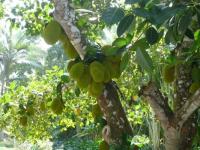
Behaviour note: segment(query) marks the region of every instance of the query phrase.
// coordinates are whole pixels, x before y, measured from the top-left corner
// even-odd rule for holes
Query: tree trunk
[[[185,58],[183,56],[184,51],[191,46],[191,43],[183,42],[181,46],[175,50],[177,60],[182,63],[176,65],[175,77],[176,79],[174,84],[175,90],[174,97],[173,102],[174,100],[174,107],[172,111],[168,104],[168,101],[166,97],[164,97],[156,85],[152,81],[148,85],[141,88],[140,95],[144,96],[154,111],[157,118],[160,122],[164,132],[165,146],[166,150],[191,150],[192,144],[193,139],[196,134],[197,124],[196,120],[196,115],[195,111],[200,107],[200,89],[195,92],[192,96],[189,92],[189,88],[192,82],[191,75],[191,70],[192,66],[184,62]]]
[[[122,138],[124,134],[127,135],[132,135],[132,129],[129,123],[123,108],[120,101],[117,90],[114,85],[113,82],[107,83],[105,89],[103,93],[98,99],[98,103],[106,119],[107,123],[102,132],[104,139],[110,144],[114,144],[121,145],[122,143]]]

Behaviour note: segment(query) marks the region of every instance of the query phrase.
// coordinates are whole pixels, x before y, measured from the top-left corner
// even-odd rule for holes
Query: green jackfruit
[[[200,88],[200,83],[199,82],[195,82],[193,83],[192,83],[189,89],[189,91],[192,95],[193,94]]]
[[[54,20],[50,22],[45,28],[42,34],[42,36],[47,44],[53,45],[54,44],[58,41],[62,31],[62,29],[60,25],[57,21]]]
[[[175,66],[173,65],[166,65],[163,71],[163,78],[166,83],[170,83],[174,81],[175,77]]]
[[[103,91],[104,87],[103,83],[98,83],[94,81],[89,85],[88,89],[89,95],[94,96],[92,97],[97,97],[101,95]]]
[[[72,66],[70,70],[69,71],[70,76],[75,80],[77,80],[75,81],[79,80],[79,78],[83,75],[85,66],[84,66],[83,62],[79,62],[73,65]]]
[[[40,105],[40,109],[41,111],[45,111],[46,109],[46,107],[45,102],[41,102]]]
[[[81,79],[80,77],[79,80],[77,82],[78,87],[82,89],[83,89],[87,88],[90,83],[91,83],[92,79],[92,78],[89,71],[89,67],[85,67],[85,69],[82,76],[81,75]]]
[[[105,68],[104,81],[106,83],[110,81],[111,79],[111,73],[109,69],[108,70],[106,66]]]
[[[20,124],[23,126],[27,126],[27,124],[28,120],[27,122],[28,118],[25,116],[21,116],[19,119]]]
[[[192,69],[192,80],[195,82],[200,82],[200,69],[196,67],[195,67],[193,68]]]
[[[27,115],[32,116],[35,114],[35,111],[33,106],[28,106],[26,110],[27,111]]]
[[[73,60],[70,60],[67,65],[67,71],[69,72],[71,68],[74,64],[75,64],[77,63]]]
[[[109,145],[106,141],[102,141],[99,146],[99,150],[109,150],[110,148],[109,149]]]
[[[69,59],[71,59],[75,58],[79,56],[73,45],[71,43],[68,38],[64,41],[66,42],[63,44],[64,51],[66,55]]]
[[[95,61],[91,63],[90,66],[90,73],[92,77],[95,82],[103,82],[104,80],[105,69],[103,65],[104,64],[99,63],[101,62]]]
[[[57,113],[57,115],[62,113],[64,109],[64,105],[62,101],[59,97],[58,97],[54,99],[51,104],[51,109],[56,115]]]
[[[92,106],[92,114],[93,118],[103,117],[101,116],[103,116],[103,114],[101,110],[99,105],[97,104],[96,104]]]

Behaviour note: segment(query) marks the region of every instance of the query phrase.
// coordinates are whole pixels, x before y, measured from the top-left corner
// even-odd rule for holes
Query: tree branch
[[[72,43],[72,44],[75,48],[82,60],[83,59],[84,59],[85,52],[85,48],[86,48],[84,40],[81,38],[81,34],[80,30],[76,27],[75,22],[75,13],[74,9],[70,6],[70,4],[69,0],[54,0],[55,8],[54,14],[54,18],[57,22],[61,23],[60,24],[63,28],[68,37]]]
[[[177,113],[177,117],[179,120],[178,125],[181,127],[193,113],[194,111],[200,107],[200,89],[198,90],[197,90],[193,96],[183,105]]]
[[[160,121],[163,128],[168,128],[170,121],[173,117],[173,113],[171,109],[168,104],[167,99],[168,98],[165,98],[153,82],[150,82],[147,86],[143,86],[140,91],[139,95],[142,96],[144,96],[152,108],[155,113],[157,119]]]

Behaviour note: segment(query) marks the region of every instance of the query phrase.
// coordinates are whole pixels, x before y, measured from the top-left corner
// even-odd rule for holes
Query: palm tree
[[[10,80],[16,79],[22,77],[22,74],[19,73],[20,71],[23,72],[23,76],[27,74],[27,72],[31,72],[33,68],[37,68],[42,66],[41,60],[44,59],[45,54],[43,53],[46,53],[39,48],[34,45],[35,41],[35,39],[31,37],[26,35],[24,31],[18,30],[14,30],[10,24],[9,27],[7,22],[5,26],[0,29],[0,35],[1,33],[0,42],[0,69],[1,89],[1,95],[4,93],[5,87],[9,84]],[[41,57],[30,57],[39,52]]]

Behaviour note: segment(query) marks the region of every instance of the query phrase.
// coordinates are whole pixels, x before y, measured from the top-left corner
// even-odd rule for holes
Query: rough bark
[[[105,90],[104,91],[100,97],[99,96],[98,103],[107,121],[107,125],[106,128],[109,127],[112,129],[110,133],[104,134],[110,136],[113,141],[108,140],[107,142],[110,144],[115,144],[119,145],[122,144],[121,142],[123,134],[126,134],[131,135],[132,133],[132,129],[127,119],[119,98],[118,93],[114,86],[113,85],[111,81],[110,83],[106,84]]]
[[[169,106],[167,100],[153,82],[150,82],[148,85],[141,88],[140,95],[144,96],[147,101],[150,105],[154,111],[157,119],[159,120],[164,131],[165,142],[165,146],[166,150],[190,150],[192,145],[192,141],[196,133],[196,116],[195,112],[200,106],[200,89],[196,91],[196,93],[192,95],[189,92],[189,88],[191,84],[191,66],[187,64],[184,64],[184,59],[185,59],[182,54],[186,48],[190,47],[191,43],[186,42],[181,45],[176,51],[176,55],[177,59],[183,62],[177,65],[176,66],[176,73],[175,75],[176,79],[174,84],[175,88],[174,99],[173,98],[174,104],[173,112]]]
[[[107,124],[102,131],[104,140],[105,140],[110,144],[121,144],[121,138],[124,133],[127,134],[132,134],[132,130],[129,124],[129,123],[122,106],[116,90],[112,85],[110,82],[106,87],[104,91],[98,99],[98,102],[106,118]],[[84,59],[86,44],[85,46],[85,41],[81,36],[81,34],[79,30],[76,26],[74,22],[75,20],[75,13],[73,9],[70,4],[70,0],[54,0],[55,9],[54,14],[54,19],[61,24],[66,34],[69,38],[81,58]]]

